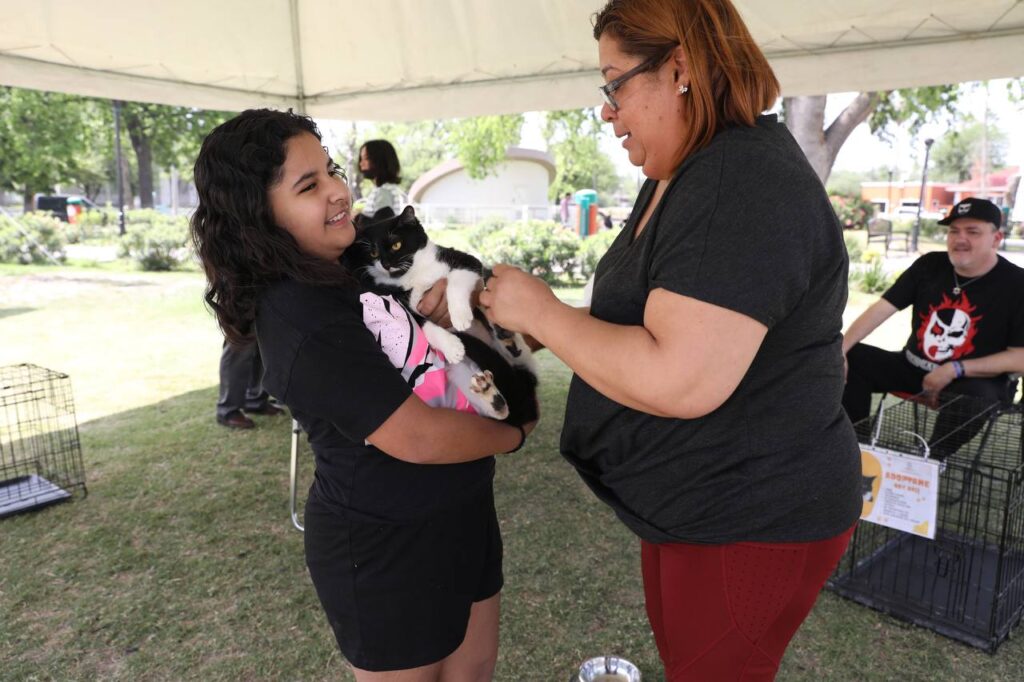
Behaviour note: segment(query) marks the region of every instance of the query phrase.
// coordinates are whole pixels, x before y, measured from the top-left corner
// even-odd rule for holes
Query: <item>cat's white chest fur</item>
[[[455,329],[461,331],[466,329],[471,325],[473,318],[471,303],[471,296],[480,278],[476,272],[452,268],[437,258],[437,247],[431,240],[424,247],[415,253],[412,264],[404,274],[397,278],[375,269],[372,276],[380,283],[398,286],[410,292],[410,307],[415,311],[425,292],[441,279],[447,278],[447,298],[450,318]]]

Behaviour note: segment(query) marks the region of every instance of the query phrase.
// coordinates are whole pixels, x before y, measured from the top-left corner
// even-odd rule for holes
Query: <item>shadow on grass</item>
[[[80,425],[90,496],[83,500],[0,521],[0,658],[4,663],[1,679],[302,680],[349,679],[304,568],[301,534],[291,528],[287,509],[290,421],[285,417],[259,418],[255,431],[229,431],[214,423],[215,386]],[[647,682],[663,679],[644,613],[636,539],[590,493],[556,452],[569,373],[558,362],[543,354],[542,422],[521,452],[499,458],[496,481],[497,504],[505,541],[505,579],[497,680],[566,680],[583,659],[608,652],[623,655],[639,665]],[[994,658],[825,594],[784,659],[780,680],[940,679],[1011,680],[1024,666],[1024,647],[1011,639]],[[311,459],[305,446],[301,457],[304,486],[311,480]]]

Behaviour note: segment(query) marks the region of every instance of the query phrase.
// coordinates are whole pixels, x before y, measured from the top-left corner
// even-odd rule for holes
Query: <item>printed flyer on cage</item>
[[[933,460],[897,452],[883,448],[861,444],[863,509],[860,519],[931,539],[935,538],[939,481],[939,463]]]

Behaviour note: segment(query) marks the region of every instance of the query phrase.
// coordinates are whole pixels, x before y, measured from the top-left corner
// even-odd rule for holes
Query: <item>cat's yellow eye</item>
[[[398,241],[393,244],[392,243],[391,250],[394,251],[398,251],[401,247],[403,242],[399,241]]]
[[[378,252],[376,248],[371,248],[370,253],[370,257],[373,258],[377,258],[378,256]]]

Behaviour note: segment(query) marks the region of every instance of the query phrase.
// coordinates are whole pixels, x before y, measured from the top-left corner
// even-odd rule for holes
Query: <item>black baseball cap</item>
[[[991,223],[998,229],[1002,224],[1002,211],[993,203],[985,199],[971,197],[961,201],[954,206],[947,217],[938,221],[939,225],[949,225],[957,218],[974,218]]]

